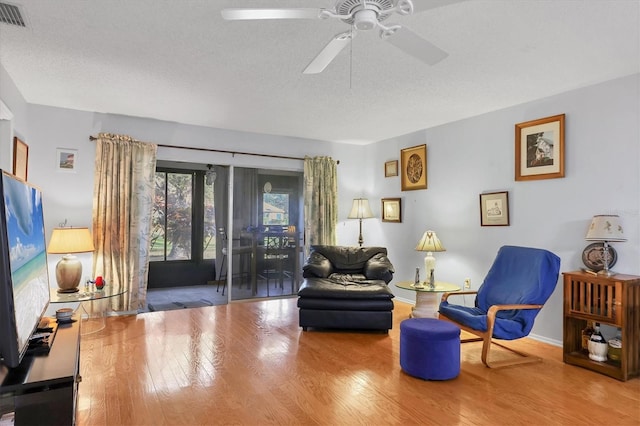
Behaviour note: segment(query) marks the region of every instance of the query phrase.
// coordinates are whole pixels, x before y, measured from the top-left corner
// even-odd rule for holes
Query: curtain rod
[[[255,153],[236,151],[223,150],[210,148],[191,147],[185,146],[178,146],[162,144],[157,144],[158,147],[162,147],[171,148],[191,150],[213,152],[223,153],[235,155],[243,155],[264,157],[271,158],[287,159],[304,161],[304,158],[287,156],[276,155]],[[89,140],[94,142],[98,138],[94,136],[89,136]],[[339,165],[339,160],[335,162]]]

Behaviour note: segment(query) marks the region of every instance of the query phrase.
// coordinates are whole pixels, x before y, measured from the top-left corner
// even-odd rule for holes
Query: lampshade
[[[65,254],[91,252],[95,250],[92,238],[88,228],[70,228],[54,228],[47,250],[48,253],[53,254]]]
[[[58,292],[65,293],[76,292],[82,276],[82,264],[73,253],[81,253],[94,251],[94,247],[91,235],[88,228],[54,228],[47,250],[51,254],[66,254],[56,265],[56,278],[59,289]]]
[[[423,235],[416,247],[415,250],[419,251],[434,252],[441,252],[446,250],[437,236],[435,232],[428,230]]]
[[[620,242],[627,240],[625,236],[618,215],[595,215],[593,218],[585,238],[588,241],[597,241]]]
[[[349,219],[361,219],[372,218],[373,214],[369,205],[368,199],[364,198],[357,198],[353,200],[352,208],[348,216]]]

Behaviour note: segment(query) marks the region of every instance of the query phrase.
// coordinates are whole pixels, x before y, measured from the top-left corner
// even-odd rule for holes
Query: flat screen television
[[[29,341],[48,306],[50,299],[44,223],[41,191],[32,185],[0,170],[0,244],[0,363],[10,368],[18,367],[29,345]]]

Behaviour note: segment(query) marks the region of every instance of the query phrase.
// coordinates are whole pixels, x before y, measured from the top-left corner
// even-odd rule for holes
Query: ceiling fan
[[[309,64],[304,70],[303,74],[314,74],[322,72],[349,43],[358,31],[366,31],[379,28],[380,37],[406,53],[432,66],[449,56],[445,51],[403,26],[395,24],[384,25],[383,21],[393,14],[407,15],[438,7],[461,2],[467,0],[335,0],[333,7],[325,9],[319,8],[245,9],[239,8],[228,8],[221,11],[223,19],[228,20],[292,19],[339,19],[351,26],[351,30],[337,34]]]

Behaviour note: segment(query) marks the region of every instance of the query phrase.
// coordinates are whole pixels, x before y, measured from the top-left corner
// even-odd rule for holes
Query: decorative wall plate
[[[596,242],[588,245],[584,250],[582,254],[582,261],[586,267],[596,272],[604,269],[603,252],[604,243],[600,242]],[[608,266],[610,270],[617,262],[617,252],[613,247],[609,245],[609,250],[610,260]]]

